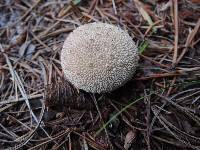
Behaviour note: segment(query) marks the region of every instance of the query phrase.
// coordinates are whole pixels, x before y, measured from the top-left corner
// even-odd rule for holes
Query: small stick
[[[15,22],[14,22],[13,26],[17,24],[19,22],[25,19],[30,12],[36,7],[37,7],[37,6],[41,1],[42,0],[38,0],[34,3],[36,4],[31,5],[33,6],[27,10],[24,15]]]
[[[168,97],[173,89],[173,85],[174,85],[176,81],[176,77],[175,75],[172,81],[171,86],[170,86],[166,96]]]
[[[176,73],[165,73],[161,74],[154,74],[150,76],[142,77],[138,78],[134,78],[134,80],[146,80],[154,78],[158,78],[169,77],[179,76],[182,74]]]
[[[200,18],[196,24],[195,28],[190,32],[192,33],[189,33],[189,34],[186,41],[185,47],[180,55],[177,60],[176,64],[178,64],[185,54],[187,52],[188,48],[195,36],[197,34],[200,27]]]
[[[169,66],[156,61],[152,59],[151,58],[144,55],[140,54],[140,58],[141,57],[149,61],[150,61],[155,64],[161,67],[168,68],[169,70],[170,67]]]
[[[115,4],[115,0],[112,0],[112,3],[115,15],[117,15],[116,5]]]
[[[174,21],[175,31],[174,46],[174,53],[172,63],[172,67],[176,67],[175,66],[177,60],[178,50],[178,4],[177,0],[173,0],[174,2]]]

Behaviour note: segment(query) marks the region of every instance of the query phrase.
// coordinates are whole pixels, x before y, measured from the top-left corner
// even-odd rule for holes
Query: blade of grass
[[[142,54],[146,49],[149,45],[150,44],[146,41],[142,41],[139,46],[138,49],[139,53]]]
[[[152,29],[155,34],[157,31],[157,29],[154,25],[154,23],[149,15],[145,10],[143,7],[143,4],[138,0],[134,0],[136,6],[138,10],[142,16],[148,23],[151,27],[152,25]]]
[[[125,111],[134,104],[144,99],[146,97],[141,97],[139,98],[127,105],[114,115],[110,118],[110,120],[105,123],[96,133],[95,136],[101,133],[111,122],[123,112]],[[151,92],[151,93],[147,95],[145,96],[150,96],[156,92]]]

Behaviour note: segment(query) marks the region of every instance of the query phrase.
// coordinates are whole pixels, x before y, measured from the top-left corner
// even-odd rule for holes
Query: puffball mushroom
[[[98,23],[94,22],[96,23],[91,23],[80,26],[71,33],[69,35],[65,41],[61,53],[61,64],[65,77],[77,88],[84,90],[88,92],[97,93],[103,93],[112,91],[121,86],[125,84],[128,80],[132,78],[138,64],[138,55],[137,48],[134,42],[127,32],[123,30],[116,26],[105,23]]]

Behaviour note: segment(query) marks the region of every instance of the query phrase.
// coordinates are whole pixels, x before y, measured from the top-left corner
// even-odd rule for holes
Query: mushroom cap
[[[91,23],[80,26],[71,33],[69,35],[65,41],[61,53],[61,64],[65,77],[76,87],[85,91],[95,93],[103,93],[112,91],[126,83],[130,79],[131,79],[137,67],[139,58],[136,45],[132,39],[126,31],[124,31],[118,27],[105,23],[98,23],[94,22],[96,23]]]

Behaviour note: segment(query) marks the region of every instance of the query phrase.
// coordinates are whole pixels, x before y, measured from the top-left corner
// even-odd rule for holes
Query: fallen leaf
[[[20,45],[25,41],[27,33],[25,30],[24,32],[23,32],[12,37],[11,42],[12,45]]]
[[[127,150],[130,148],[131,144],[135,141],[136,137],[136,130],[130,130],[126,135],[124,144],[124,148]]]

